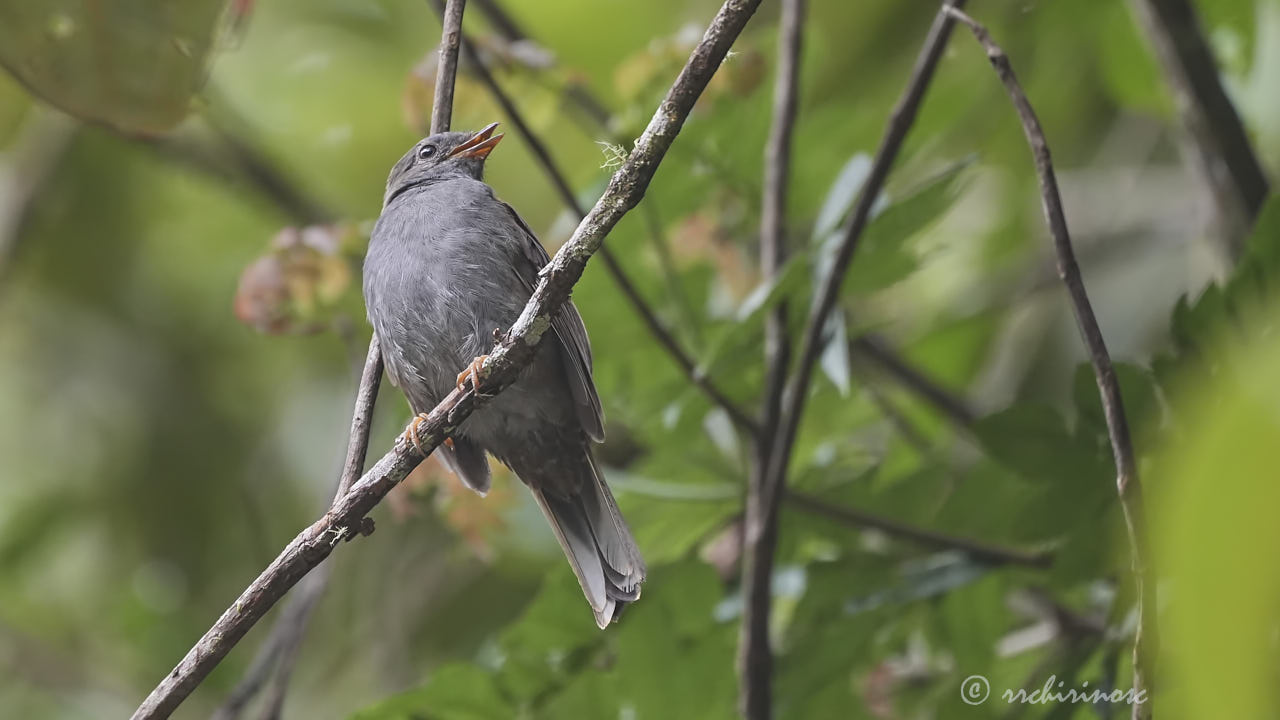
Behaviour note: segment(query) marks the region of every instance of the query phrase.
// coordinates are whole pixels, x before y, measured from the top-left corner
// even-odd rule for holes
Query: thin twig
[[[598,128],[610,134],[610,139],[621,143],[624,139],[613,133],[610,126],[611,114],[604,103],[593,93],[587,84],[579,82],[569,82],[561,91],[565,99],[569,101]],[[519,24],[501,5],[497,0],[474,0],[480,11],[494,27],[495,31],[508,43],[512,44],[532,40]]]
[[[903,95],[893,110],[871,168],[846,223],[843,239],[837,251],[829,272],[823,279],[807,320],[796,367],[784,393],[783,406],[766,476],[767,502],[776,503],[781,493],[815,365],[825,344],[824,331],[827,322],[837,303],[840,288],[861,236],[870,218],[870,211],[880,192],[914,119],[925,92],[933,76],[954,23],[944,9],[963,5],[963,0],[947,0],[937,15],[923,46]]]
[[[528,38],[516,21],[494,0],[474,0],[474,4],[489,21],[494,26],[495,30],[509,42],[514,42]]]
[[[944,550],[961,550],[978,562],[993,565],[1015,565],[1047,570],[1052,564],[1055,556],[1050,551],[1031,551],[1007,547],[919,527],[850,507],[833,505],[813,495],[788,489],[785,496],[786,501],[798,510],[825,517],[834,521],[859,528],[878,530],[894,538],[913,542],[927,547]]]
[[[851,367],[852,376],[866,393],[873,404],[903,439],[910,446],[922,457],[927,457],[933,452],[933,445],[927,436],[894,402],[882,388],[859,366]]]
[[[1047,141],[1037,117],[1015,75],[1008,58],[983,26],[959,10],[951,8],[949,15],[965,23],[982,46],[1014,105],[1033,155],[1040,186],[1043,206],[1053,243],[1059,275],[1066,287],[1081,335],[1087,348],[1100,394],[1117,472],[1117,490],[1126,521],[1135,583],[1138,599],[1138,616],[1134,650],[1134,691],[1149,693],[1152,664],[1156,646],[1155,587],[1148,546],[1142,496],[1135,458],[1119,385],[1110,356],[1087,294],[1071,243]],[[1151,702],[1134,703],[1133,714],[1134,719],[1151,717]]]
[[[450,130],[460,43],[462,39],[462,20],[466,0],[449,0],[442,15],[442,31],[430,130],[432,134]]]
[[[739,679],[738,709],[746,720],[766,720],[772,716],[773,654],[769,636],[773,558],[776,545],[779,505],[768,501],[764,490],[773,436],[776,432],[790,356],[786,303],[779,303],[769,311],[765,321],[765,380],[760,431],[757,435],[745,502],[742,577],[744,600],[737,660]],[[761,212],[760,267],[766,281],[775,278],[787,257],[785,222],[794,129],[798,103],[800,67],[806,0],[783,0],[780,20],[772,124],[766,148]]]
[[[966,402],[919,369],[913,366],[880,337],[868,334],[852,339],[849,344],[851,354],[874,363],[899,384],[930,405],[959,427],[970,428],[976,420],[976,415]]]
[[[1238,258],[1243,249],[1243,241],[1267,197],[1269,185],[1261,164],[1251,145],[1247,132],[1223,85],[1221,76],[1208,42],[1201,30],[1193,4],[1188,0],[1131,0],[1131,5],[1152,44],[1173,92],[1194,162],[1212,193],[1221,223],[1226,247],[1233,258]]]
[[[623,295],[654,338],[667,352],[691,382],[726,412],[733,421],[750,434],[755,435],[758,430],[756,421],[719,389],[707,374],[699,369],[696,362],[652,309],[609,248],[601,247],[599,254],[606,268]],[[462,40],[462,49],[475,72],[507,116],[512,125],[524,141],[567,207],[581,220],[585,212],[564,175],[552,157],[546,145],[530,127],[510,97],[498,83],[475,49],[474,44],[464,36]],[[442,6],[441,0],[432,0],[439,12]]]
[[[696,347],[702,340],[702,329],[701,324],[683,284],[680,280],[669,242],[665,235],[663,221],[655,200],[649,197],[642,207],[643,215],[647,230],[646,236],[657,259],[659,272],[674,305],[677,309],[683,328]]]
[[[531,359],[554,314],[564,304],[589,259],[617,223],[640,200],[692,108],[740,32],[759,4],[759,0],[726,0],[624,163],[612,177],[606,191],[541,273],[539,283],[518,320],[495,347],[478,373],[487,398],[510,385]],[[222,615],[134,713],[134,719],[167,717],[245,634],[297,582],[327,558],[340,540],[367,529],[366,514],[425,457],[413,445],[402,438],[321,518],[300,533]],[[476,389],[470,382],[464,389],[453,390],[417,427],[416,443],[429,453],[463,422],[478,405]]]

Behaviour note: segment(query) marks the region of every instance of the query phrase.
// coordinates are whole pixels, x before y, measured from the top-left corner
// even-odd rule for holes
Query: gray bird
[[[424,414],[469,377],[475,388],[476,370],[498,333],[512,325],[528,300],[549,257],[525,222],[482,181],[485,160],[503,136],[493,134],[496,122],[475,133],[439,133],[421,140],[396,163],[389,175],[383,209],[372,234],[364,269],[364,296],[391,381],[404,392],[414,413]],[[623,606],[638,599],[646,570],[638,548],[593,457],[590,444],[604,439],[601,405],[592,378],[592,356],[584,324],[572,302],[559,310],[533,361],[512,386],[481,405],[437,451],[466,486],[483,495],[490,487],[489,453],[507,466],[529,487],[567,557],[601,628],[617,618]]]

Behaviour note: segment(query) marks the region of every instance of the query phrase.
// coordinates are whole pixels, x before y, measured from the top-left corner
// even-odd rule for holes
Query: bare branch
[[[639,202],[694,104],[732,44],[758,6],[760,0],[726,0],[621,168],[614,174],[604,194],[542,272],[538,285],[518,320],[494,348],[479,373],[486,399],[510,385],[531,359],[554,314],[562,306],[589,259],[620,219]],[[321,518],[300,533],[223,614],[133,714],[134,720],[167,717],[265,613],[311,570],[323,562],[341,540],[367,529],[366,516],[424,457],[403,437]],[[452,391],[417,427],[417,443],[429,453],[465,420],[478,404],[476,388],[469,383],[464,389]]]
[[[768,503],[765,482],[773,436],[776,431],[790,355],[786,303],[780,303],[771,310],[765,319],[765,378],[763,410],[745,501],[742,579],[744,606],[738,647],[739,711],[746,720],[766,720],[772,716],[773,655],[769,637],[774,549],[777,541],[778,503]],[[783,0],[779,30],[778,57],[774,88],[772,125],[766,148],[761,218],[760,263],[765,280],[775,278],[786,259],[785,221],[794,128],[798,103],[800,63],[806,0]]]
[[[944,9],[963,5],[963,0],[946,0],[934,21],[903,94],[893,111],[869,172],[845,226],[844,235],[829,272],[823,279],[808,317],[795,370],[784,394],[778,429],[770,455],[765,485],[767,501],[776,504],[781,494],[815,365],[825,344],[824,331],[827,321],[836,305],[840,288],[861,236],[869,221],[871,209],[883,186],[889,171],[908,132],[952,30],[953,21]]]
[[[353,484],[363,472],[368,450],[370,431],[383,368],[376,337],[370,339],[370,346],[362,370],[353,412],[346,459],[334,497],[335,501],[347,493]]]
[[[598,128],[607,132],[612,132],[610,126],[611,114],[604,103],[594,94],[585,82],[571,81],[562,90],[563,97],[569,101]],[[500,36],[509,43],[517,43],[531,39],[517,22],[501,5],[497,0],[474,0],[480,11],[489,21]],[[625,139],[611,134],[611,139],[620,142]]]
[[[797,509],[858,528],[877,530],[897,539],[905,540],[927,547],[943,550],[961,550],[978,562],[993,565],[1015,565],[1041,569],[1048,569],[1054,560],[1053,553],[1045,551],[1029,551],[966,538],[919,527],[850,507],[833,505],[815,496],[793,490],[787,490],[785,496],[788,503]]]
[[[859,366],[854,366],[851,370],[851,374],[868,396],[871,401],[902,438],[910,446],[922,457],[928,457],[933,450],[932,443],[922,430],[901,410],[881,387]]]
[[[1227,249],[1234,259],[1243,251],[1243,241],[1267,197],[1269,185],[1260,161],[1253,150],[1246,130],[1223,86],[1213,54],[1202,32],[1192,3],[1188,0],[1132,0],[1131,5],[1153,46],[1174,95],[1185,132],[1189,152],[1214,197]]]
[[[1008,58],[984,27],[958,9],[950,8],[947,13],[967,25],[981,44],[1014,105],[1033,155],[1040,184],[1043,206],[1053,243],[1059,275],[1066,287],[1081,335],[1087,348],[1100,394],[1117,472],[1117,490],[1126,521],[1138,602],[1138,619],[1134,651],[1134,692],[1149,692],[1151,662],[1156,646],[1154,574],[1151,567],[1140,482],[1120,389],[1110,356],[1087,294],[1071,243],[1047,141],[1034,110],[1018,82]],[[1151,702],[1138,702],[1133,707],[1134,720],[1151,717]]]
[[[442,16],[442,32],[431,123],[431,133],[447,132],[450,128],[459,52],[462,36],[462,20],[466,0],[449,0]]]
[[[609,248],[601,246],[599,254],[611,276],[628,302],[654,338],[667,352],[691,382],[727,413],[732,420],[744,430],[753,435],[759,430],[756,421],[718,388],[706,373],[699,370],[695,361],[649,305]],[[472,42],[464,36],[462,42],[462,49],[475,72],[507,116],[512,125],[525,142],[567,207],[581,220],[586,214],[563,173],[555,162],[545,144],[530,127],[510,97],[501,87],[476,51]],[[434,0],[438,12],[442,6],[441,0]],[[490,1],[486,7],[501,11]]]

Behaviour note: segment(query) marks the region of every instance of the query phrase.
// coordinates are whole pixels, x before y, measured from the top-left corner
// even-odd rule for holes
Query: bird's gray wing
[[[566,375],[581,425],[589,437],[598,442],[604,440],[603,416],[601,404],[592,377],[592,355],[585,326],[575,306],[570,300],[564,304],[553,318],[551,325],[560,346]],[[551,259],[529,227],[510,205],[501,203],[521,231],[522,236],[520,246],[527,264],[516,272],[531,295],[538,281],[538,273]]]

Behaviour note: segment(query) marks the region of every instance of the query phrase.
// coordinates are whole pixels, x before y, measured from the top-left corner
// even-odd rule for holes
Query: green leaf
[[[1172,108],[1170,96],[1155,59],[1136,26],[1130,8],[1120,3],[1109,3],[1100,8],[1096,26],[1099,37],[1096,45],[1101,78],[1115,100],[1120,106],[1168,116]]]
[[[424,717],[433,720],[508,720],[515,715],[515,708],[505,700],[491,672],[470,664],[454,663],[442,666],[433,672],[426,686],[396,695],[352,715],[350,720],[417,720]]]
[[[788,258],[781,269],[771,278],[758,285],[743,301],[737,310],[737,319],[740,324],[756,320],[761,313],[775,306],[781,301],[794,295],[806,278],[805,268],[808,261],[808,253],[799,253]]]
[[[1125,414],[1135,438],[1149,438],[1160,422],[1161,409],[1154,378],[1150,372],[1140,367],[1125,363],[1116,363],[1113,367],[1120,387]],[[1106,420],[1099,392],[1091,364],[1085,363],[1078,366],[1075,372],[1073,386],[1074,403],[1078,414],[1077,433],[1093,437],[1108,445]]]
[[[1235,271],[1226,283],[1209,285],[1193,302],[1181,297],[1173,310],[1171,323],[1172,349],[1151,361],[1157,379],[1167,392],[1185,372],[1200,380],[1215,373],[1222,362],[1221,348],[1231,345],[1233,338],[1257,333],[1257,329],[1268,325],[1271,321],[1267,313],[1268,305],[1280,283],[1280,195],[1273,194],[1266,202],[1245,245],[1245,252]]]
[[[58,108],[87,121],[102,123],[128,133],[155,134],[173,127],[188,114],[194,93],[204,81],[206,59],[212,47],[224,0],[186,0],[179,5],[159,0],[115,0],[89,4],[75,0],[1,0],[0,5],[0,63],[32,92]]]
[[[860,152],[849,159],[841,169],[831,186],[818,213],[814,228],[814,244],[821,244],[833,233],[837,231],[865,182],[871,168],[871,159],[869,155]]]
[[[820,356],[820,367],[824,373],[838,389],[842,397],[847,397],[851,389],[851,371],[845,313],[837,308],[828,319],[826,331],[828,336],[826,345]]]
[[[1047,406],[1026,404],[1014,406],[1004,411],[979,419],[974,428],[976,434],[991,456],[1029,481],[1045,483],[1089,483],[1098,481],[1100,469],[1096,455],[1096,448],[1072,435],[1068,430],[1061,415]]]
[[[913,272],[919,265],[918,258],[906,242],[939,219],[957,198],[963,170],[973,164],[974,158],[970,157],[954,163],[900,198],[891,198],[882,211],[875,211],[859,243],[856,259],[852,264],[844,287],[847,292],[867,292],[889,286]]]
[[[970,672],[983,672],[993,663],[997,643],[1011,623],[1005,603],[1006,581],[1000,575],[990,574],[977,581],[956,589],[946,595],[941,604],[943,626],[948,637],[948,647],[955,656],[957,666]]]
[[[1265,717],[1276,712],[1276,687],[1271,670],[1279,659],[1269,630],[1280,622],[1280,574],[1274,564],[1260,561],[1260,552],[1280,545],[1280,525],[1274,516],[1280,501],[1280,484],[1276,483],[1277,439],[1280,435],[1280,381],[1274,370],[1280,362],[1280,346],[1273,337],[1254,347],[1239,342],[1227,348],[1234,372],[1220,374],[1214,381],[1184,387],[1182,400],[1191,407],[1185,441],[1170,446],[1158,462],[1157,482],[1146,484],[1157,557],[1163,560],[1161,579],[1178,592],[1159,622],[1166,647],[1175,648],[1161,665],[1171,679],[1163,706],[1185,708],[1177,717]]]

